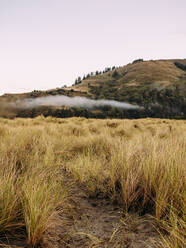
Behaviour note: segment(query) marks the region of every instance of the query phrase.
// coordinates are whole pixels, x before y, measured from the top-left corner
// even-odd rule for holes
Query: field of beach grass
[[[78,118],[60,119],[40,116],[34,119],[0,119],[0,247],[12,242],[12,247],[25,247],[18,244],[21,240],[31,247],[147,247],[180,248],[185,247],[186,215],[186,120],[150,119],[127,120],[104,119],[106,120]],[[77,240],[72,233],[80,215],[84,216],[84,212],[88,211],[91,219],[91,207],[84,209],[87,200],[97,213],[101,211],[99,206],[105,207],[104,217],[109,206],[115,206],[114,209],[119,209],[120,214],[118,218],[119,228],[111,227],[112,220],[107,219],[109,237],[105,235],[102,226],[94,226],[90,229],[80,226]],[[154,224],[156,235],[149,237],[141,237],[139,243],[135,243],[138,236],[132,237],[131,233],[141,235],[144,230],[136,231],[136,222],[149,217]],[[64,234],[55,239],[55,228],[62,230]],[[85,196],[79,199],[79,203],[77,199],[82,191]],[[94,227],[100,229],[99,233],[93,232]],[[80,204],[80,213],[74,208]],[[125,228],[131,224],[130,232]],[[56,227],[55,222],[61,222]],[[126,237],[122,241],[119,237]],[[53,229],[53,234],[48,233]]]

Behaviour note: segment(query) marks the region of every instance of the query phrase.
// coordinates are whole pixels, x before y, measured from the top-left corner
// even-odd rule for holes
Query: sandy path
[[[139,217],[133,214],[126,217],[119,206],[111,204],[109,200],[99,196],[95,198],[89,198],[85,190],[82,185],[74,184],[68,187],[71,188],[71,199],[69,207],[65,210],[63,210],[59,216],[55,216],[56,220],[54,225],[50,227],[46,234],[43,245],[47,248],[58,248],[62,247],[79,248],[122,248],[155,248],[155,244],[158,239],[158,234],[151,218],[147,216]]]

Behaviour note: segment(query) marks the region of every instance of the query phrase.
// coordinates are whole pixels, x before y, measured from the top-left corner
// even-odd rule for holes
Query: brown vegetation
[[[125,240],[121,241],[124,247],[152,247],[179,248],[185,246],[185,199],[186,187],[185,183],[186,147],[186,121],[155,119],[127,120],[102,120],[78,118],[64,119],[38,117],[34,119],[18,119],[12,120],[0,119],[0,225],[0,235],[2,242],[5,237],[16,239],[22,234],[30,247],[36,247],[40,244],[47,247],[51,240],[46,241],[47,233],[50,228],[55,226],[56,216],[61,218],[61,230],[64,247],[122,247],[117,238],[125,235]],[[108,213],[113,213],[113,204],[122,211],[119,229],[108,232],[111,238],[107,236],[100,237],[98,233],[93,234],[92,229],[82,227],[82,221],[76,222],[76,227],[82,229],[77,243],[69,232],[75,230],[73,226],[66,228],[68,225],[65,219],[67,212],[72,222],[76,220],[73,204],[79,204],[83,218],[86,211],[91,215],[92,211],[90,205],[95,207],[94,218],[90,219],[96,225],[96,211],[103,214],[110,228],[112,219],[109,224]],[[148,213],[156,224],[156,229],[160,232],[161,240],[157,238],[153,246],[147,237],[143,246],[130,246],[129,241],[129,226],[139,234],[137,221],[141,223],[139,219],[144,218]],[[77,192],[77,186],[86,195],[86,199]],[[84,235],[90,242],[81,242]],[[84,211],[85,201],[88,201],[88,209]],[[136,217],[129,221],[130,216],[135,214]],[[115,222],[118,215],[114,214]],[[72,244],[82,244],[78,246]]]

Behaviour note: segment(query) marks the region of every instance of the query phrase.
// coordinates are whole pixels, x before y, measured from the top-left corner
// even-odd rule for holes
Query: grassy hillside
[[[185,116],[186,102],[186,60],[168,60],[146,61],[139,60],[125,66],[117,68],[100,75],[96,75],[86,79],[72,88],[88,92],[98,99],[106,98],[107,99],[112,99],[120,101],[124,101],[140,105],[141,106],[151,106],[154,104],[160,104],[169,112],[182,112]]]
[[[185,195],[186,127],[186,122],[182,120],[146,119],[136,120],[97,120],[81,118],[62,119],[38,117],[34,119],[18,119],[14,120],[0,119],[0,163],[1,167],[0,174],[0,247],[46,247],[50,248],[57,247],[122,247],[137,248],[141,247],[160,248],[185,248]],[[20,245],[17,241],[23,242]]]
[[[0,101],[12,101],[16,99],[29,98],[35,98],[41,96],[56,95],[79,96],[83,96],[95,99],[107,99],[127,102],[129,103],[136,104],[143,107],[143,110],[139,111],[124,111],[111,108],[106,108],[95,112],[93,111],[85,111],[80,109],[76,110],[69,110],[68,116],[76,116],[97,117],[101,118],[108,117],[116,117],[121,118],[125,117],[129,118],[142,117],[155,117],[178,118],[186,118],[186,59],[182,60],[154,60],[149,61],[137,60],[130,64],[116,68],[108,69],[103,73],[98,72],[85,76],[83,80],[76,80],[76,84],[71,87],[65,88],[61,88],[45,91],[34,91],[30,93],[13,95],[7,94],[0,98]],[[65,117],[65,114],[53,109],[49,111],[45,109],[46,110],[39,110],[39,115],[42,111],[46,115]],[[16,113],[15,116],[30,116],[26,113]],[[0,113],[1,115],[2,110],[0,108]],[[34,110],[37,114],[37,110]]]
[[[121,91],[123,87],[130,88],[146,87],[144,86],[150,87],[149,90],[154,89],[160,90],[169,86],[173,85],[181,80],[186,78],[186,68],[181,68],[177,65],[178,63],[182,65],[186,66],[186,59],[184,60],[156,60],[146,61],[140,60],[132,63],[125,66],[119,67],[113,70],[109,70],[108,72],[90,77],[84,80],[79,84],[75,85],[74,89],[79,89],[83,91],[89,91],[91,88],[91,86],[101,86],[101,84],[106,87],[105,83],[111,85],[111,82],[113,82],[113,87],[118,88],[118,94],[120,89]]]

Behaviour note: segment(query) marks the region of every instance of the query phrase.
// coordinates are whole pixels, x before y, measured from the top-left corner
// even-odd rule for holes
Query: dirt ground
[[[125,216],[121,208],[117,205],[111,204],[109,200],[104,198],[100,195],[95,198],[89,198],[85,190],[82,185],[74,184],[71,188],[71,198],[68,209],[60,211],[62,213],[55,216],[56,221],[52,223],[56,223],[48,229],[43,242],[43,247],[50,248],[67,248],[65,247],[74,248],[79,247],[86,248],[155,248],[159,237],[156,226],[152,218],[147,215],[140,217],[134,214],[130,214]]]

